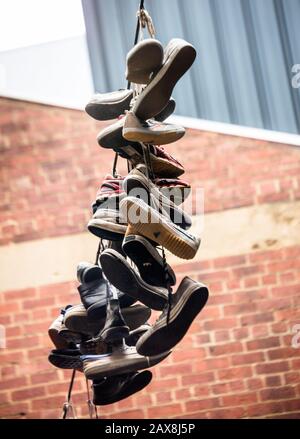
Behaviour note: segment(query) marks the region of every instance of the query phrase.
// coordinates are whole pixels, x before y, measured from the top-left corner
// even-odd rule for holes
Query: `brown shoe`
[[[156,144],[158,145],[171,143],[176,141],[183,137],[185,133],[185,129],[180,126],[158,122],[153,119],[146,121],[141,121],[134,113],[130,111],[126,115],[123,127],[123,137],[130,141],[147,143],[148,144]]]
[[[146,39],[138,43],[131,49],[127,55],[126,62],[126,79],[131,82],[138,84],[148,84],[151,79],[151,75],[155,72],[161,68],[163,61],[164,56],[164,52],[163,48],[161,44],[158,40],[154,39]]]
[[[146,120],[156,116],[167,104],[172,93],[173,89],[178,81],[194,62],[196,55],[196,51],[194,47],[183,39],[172,39],[166,47],[165,52],[164,62],[161,68],[146,87],[141,93],[135,103],[133,109],[134,113],[142,120]]]

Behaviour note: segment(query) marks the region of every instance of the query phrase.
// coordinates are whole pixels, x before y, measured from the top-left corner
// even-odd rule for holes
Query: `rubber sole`
[[[126,231],[126,225],[115,224],[108,221],[92,219],[89,222],[87,226],[88,229],[91,233],[100,238],[113,241],[117,241],[122,240],[124,235]]]
[[[138,354],[127,356],[122,356],[105,359],[105,356],[103,359],[90,362],[83,361],[83,366],[85,377],[89,379],[99,379],[108,376],[119,375],[128,373],[139,370],[146,369],[155,365],[159,363],[165,359],[170,353],[169,351],[168,353],[152,357],[143,357]]]
[[[149,144],[153,144],[160,145],[172,143],[177,141],[183,137],[185,133],[184,129],[180,131],[179,130],[166,132],[157,130],[158,131],[152,131],[151,128],[147,129],[123,128],[123,137],[130,141],[137,142],[141,142]]]
[[[127,203],[127,207],[123,202],[120,209],[124,209],[124,215],[134,206],[135,210],[137,205],[139,208],[139,215],[143,218],[148,218],[148,222],[140,222],[134,223],[130,221],[130,214],[128,220],[129,223],[125,236],[132,235],[141,235],[161,245],[175,255],[183,259],[193,259],[200,245],[200,240],[198,239],[194,240],[188,233],[171,224],[164,219],[164,217],[151,208],[145,203],[138,199],[133,197],[129,197],[123,201]]]
[[[162,286],[166,287],[166,275],[162,258],[159,254],[155,255],[157,251],[145,238],[137,235],[127,235],[124,239],[122,248],[126,254],[134,263],[137,267],[142,278],[148,284],[156,286]],[[174,272],[171,267],[167,264],[167,272],[169,277],[169,281],[171,286],[175,285],[176,281],[176,277]]]
[[[190,67],[194,62],[196,55],[196,51],[191,45],[187,44],[178,49],[172,60],[166,62],[157,74],[141,94],[134,107],[133,110],[140,119],[145,120],[152,118],[161,111],[167,104],[171,96],[173,89],[178,81]]]
[[[165,288],[152,286],[143,281],[129,264],[126,259],[113,250],[107,248],[100,256],[100,263],[104,273],[108,280],[118,289],[119,289],[135,298],[150,308],[156,310],[162,310],[166,304],[167,298],[167,289]]]
[[[68,315],[66,314],[65,320],[65,324],[70,330],[74,331],[91,336],[97,335],[104,326],[105,324],[105,317],[96,322],[92,322],[88,319],[86,311],[85,313],[80,313]],[[145,323],[149,318],[151,314],[151,310],[143,305],[135,305],[130,307],[122,309],[122,315],[124,319],[127,326],[132,330],[137,328]]]
[[[83,370],[83,365],[82,360],[78,357],[74,357],[67,355],[56,354],[50,353],[48,357],[49,362],[56,367],[62,369],[75,369],[82,372]]]
[[[152,39],[148,39],[142,41],[135,46],[131,49],[127,56],[126,63],[126,70],[125,74],[127,80],[136,84],[146,84],[150,81],[150,77],[151,73],[158,70],[161,66],[163,61],[164,53],[163,48],[160,42]]]
[[[171,349],[180,342],[187,332],[193,321],[206,304],[208,297],[208,292],[207,288],[204,288],[200,295],[198,288],[192,291],[188,299],[184,304],[182,308],[177,312],[177,316],[172,320],[172,309],[171,312],[169,324],[165,323],[160,327],[156,327],[155,325],[144,334],[140,338],[137,342],[136,347],[139,354],[148,356],[157,355]],[[158,321],[157,325],[163,324]]]
[[[86,113],[90,115],[93,118],[97,120],[111,120],[116,118],[127,110],[129,109],[130,103],[134,93],[128,93],[128,96],[124,97],[125,98],[119,100],[112,103],[108,103],[92,102],[88,103],[85,108]]]
[[[146,387],[150,383],[152,379],[152,373],[146,369],[145,371],[138,373],[124,383],[119,391],[108,392],[104,392],[101,387],[101,385],[93,385],[93,403],[96,405],[106,405],[114,403],[122,400],[140,391]]]

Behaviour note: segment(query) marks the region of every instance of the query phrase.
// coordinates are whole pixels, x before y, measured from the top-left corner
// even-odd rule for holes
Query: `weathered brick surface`
[[[292,325],[300,322],[300,245],[197,262],[191,261],[174,268],[179,278],[188,275],[208,284],[211,294],[208,304],[193,324],[185,338],[164,362],[152,369],[154,377],[147,389],[126,400],[100,409],[101,416],[111,418],[153,417],[182,418],[245,418],[249,417],[300,418],[300,349],[291,348]],[[83,231],[90,212],[89,205],[103,176],[110,169],[113,153],[96,146],[95,135],[102,125],[91,120],[80,112],[0,99],[0,164],[1,168],[0,233],[1,244],[75,233]],[[66,395],[70,371],[57,370],[47,362],[47,352],[52,347],[47,335],[48,325],[66,303],[79,303],[75,280],[59,284],[6,292],[0,295],[0,323],[6,326],[7,349],[0,349],[0,416],[6,418],[58,418]],[[186,165],[188,178],[193,185],[205,186],[206,211],[217,211],[246,205],[299,199],[300,150],[288,146],[190,130],[183,140],[167,148]],[[78,416],[88,417],[84,379],[80,373],[73,392]],[[121,162],[121,170],[126,171],[125,163]]]

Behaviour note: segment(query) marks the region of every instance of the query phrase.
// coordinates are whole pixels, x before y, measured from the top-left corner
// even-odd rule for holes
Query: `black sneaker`
[[[63,369],[74,369],[82,371],[83,365],[81,358],[81,352],[77,349],[56,349],[51,351],[48,357],[49,362],[56,367]]]
[[[139,235],[128,235],[124,237],[122,249],[125,253],[134,263],[138,269],[142,279],[147,283],[154,286],[162,287],[166,287],[167,280],[162,256],[159,253],[149,240]],[[172,268],[167,264],[167,269],[168,281],[172,287],[176,282],[176,277]]]
[[[100,381],[94,380],[92,385],[93,393],[93,401],[94,405],[106,405],[114,403],[122,400],[134,394],[143,389],[151,382],[152,378],[152,373],[146,369],[145,371],[110,377],[108,377]]]
[[[107,300],[107,293],[108,285],[107,280],[103,278],[101,269],[98,270],[99,275],[98,279],[92,282],[82,284],[78,288],[82,303],[87,311],[88,319],[91,321],[97,321],[102,318],[105,318],[106,314]],[[119,303],[121,308],[130,306],[136,301],[130,296],[121,292],[118,292]]]
[[[96,336],[103,328],[105,324],[105,317],[100,318],[99,320],[91,321],[88,317],[87,312],[83,305],[76,305],[69,309],[65,316],[64,324],[71,332],[78,334],[78,333],[83,334],[89,338]],[[151,310],[144,305],[138,304],[126,308],[122,308],[122,316],[130,330],[134,330],[142,325],[150,318]],[[82,341],[79,339],[78,343]]]
[[[82,356],[83,366],[86,379],[100,379],[105,377],[133,372],[151,367],[163,361],[170,353],[170,351],[153,357],[146,357],[138,354],[135,347],[122,346],[111,353],[97,356],[98,355],[92,355]]]
[[[100,331],[97,337],[107,343],[110,343],[118,341],[129,336],[129,328],[126,324],[122,316],[118,300],[111,299],[108,304],[106,315],[106,320],[104,328]]]
[[[105,275],[111,284],[115,286],[118,289],[122,288],[122,290],[152,309],[157,310],[162,310],[167,302],[168,294],[168,290],[163,287],[157,287],[149,284],[143,280],[137,271],[133,269],[124,257],[117,252],[111,249],[106,249],[100,256],[99,260]]]
[[[137,342],[136,346],[138,354],[152,356],[157,355],[173,348],[184,336],[195,318],[205,305],[208,299],[209,292],[206,286],[187,277],[185,277],[180,284],[176,293],[172,296],[169,313],[169,322],[168,319],[168,311],[167,307],[155,323]]]

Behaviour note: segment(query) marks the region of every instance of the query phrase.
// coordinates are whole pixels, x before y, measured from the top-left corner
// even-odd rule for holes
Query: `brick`
[[[290,386],[286,386],[286,387],[275,388],[263,390],[260,393],[261,399],[262,401],[271,400],[277,400],[294,398],[296,396],[294,388]]]
[[[270,338],[260,339],[259,339],[247,342],[246,345],[248,350],[255,350],[266,349],[279,346],[280,345],[280,341],[279,337],[268,337]]]
[[[215,268],[219,268],[230,267],[234,266],[245,265],[246,263],[246,257],[244,256],[233,256],[229,257],[225,257],[216,259],[213,263]]]
[[[185,408],[187,413],[192,413],[199,410],[207,410],[211,408],[221,407],[220,406],[220,399],[218,398],[210,398],[208,399],[199,400],[193,401],[187,401],[185,404]]]
[[[150,419],[153,418],[160,418],[171,417],[177,414],[181,414],[182,410],[180,404],[169,404],[165,406],[164,406],[149,408],[148,411],[148,416]]]
[[[234,343],[229,343],[222,345],[214,346],[210,348],[210,352],[213,356],[224,355],[233,354],[231,353],[239,352],[243,351],[243,347],[241,343],[237,342],[232,342]]]
[[[227,396],[223,396],[222,399],[224,405],[227,406],[236,406],[252,404],[257,402],[257,395],[256,393],[252,393],[246,392],[248,393],[244,393]]]
[[[45,389],[44,385],[39,387],[32,387],[28,389],[20,390],[13,392],[12,393],[12,400],[14,401],[18,401],[32,399],[38,397],[44,396],[45,394]]]
[[[235,366],[247,364],[253,364],[262,362],[264,360],[264,356],[263,352],[252,352],[254,353],[250,353],[246,354],[246,353],[239,355],[234,355],[231,357],[232,365]]]
[[[216,321],[208,321],[204,323],[204,328],[209,331],[212,330],[224,329],[229,328],[227,329],[232,329],[237,326],[237,320],[234,318],[224,318],[224,319]]]
[[[272,362],[261,364],[256,365],[256,370],[257,374],[272,374],[280,372],[284,372],[288,370],[289,366],[287,361],[283,361],[279,362]]]
[[[190,385],[202,383],[213,382],[214,378],[214,373],[212,372],[204,372],[206,373],[201,373],[194,375],[191,374],[186,376],[182,376],[181,381],[182,379],[182,384],[183,386],[188,385]]]
[[[267,388],[268,387],[276,387],[281,386],[281,376],[277,375],[273,376],[267,376],[265,380]]]

